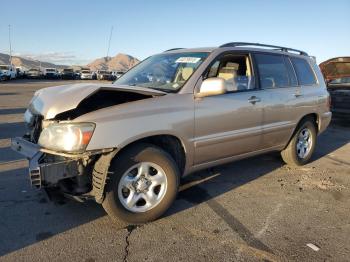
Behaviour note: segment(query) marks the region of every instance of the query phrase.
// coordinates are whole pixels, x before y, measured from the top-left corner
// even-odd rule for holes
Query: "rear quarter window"
[[[290,58],[293,64],[295,71],[297,75],[298,79],[300,85],[312,85],[317,83],[314,72],[309,64],[305,59],[292,57]]]

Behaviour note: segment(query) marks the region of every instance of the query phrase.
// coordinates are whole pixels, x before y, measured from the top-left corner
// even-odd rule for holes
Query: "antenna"
[[[11,25],[8,25],[9,31],[8,30],[9,41],[10,55],[9,61],[11,66],[12,66],[12,51],[11,36]]]
[[[111,28],[108,44],[107,54],[106,57],[106,61],[108,61],[110,46],[111,41],[113,30],[113,25]]]

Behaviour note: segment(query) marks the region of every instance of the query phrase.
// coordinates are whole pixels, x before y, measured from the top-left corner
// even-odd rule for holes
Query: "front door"
[[[247,153],[259,150],[261,146],[262,105],[259,101],[260,91],[256,90],[252,91],[226,93],[226,94],[201,98],[195,100],[195,139],[194,143],[195,149],[195,164],[200,164]]]
[[[203,79],[215,77],[224,79],[227,91],[225,94],[205,97],[195,99],[195,137],[194,141],[195,151],[195,164],[201,164],[251,152],[261,149],[261,131],[263,111],[262,110],[262,102],[260,96],[260,90],[256,89],[250,56],[249,54],[233,52],[229,52],[221,55],[215,59],[204,74]]]

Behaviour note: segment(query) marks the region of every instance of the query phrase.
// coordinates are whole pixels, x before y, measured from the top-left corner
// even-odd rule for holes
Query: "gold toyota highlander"
[[[198,170],[272,151],[280,151],[283,160],[290,165],[304,165],[310,160],[315,149],[318,134],[322,133],[330,123],[331,117],[329,95],[322,75],[313,58],[303,51],[284,47],[251,43],[232,42],[216,48],[172,49],[148,58],[130,70],[112,84],[99,83],[95,84],[86,83],[45,88],[36,92],[24,116],[28,128],[23,138],[12,138],[12,148],[29,158],[29,176],[33,187],[60,190],[67,196],[80,200],[93,199],[102,205],[111,217],[132,224],[144,223],[158,218],[170,207],[176,197],[181,177]]]

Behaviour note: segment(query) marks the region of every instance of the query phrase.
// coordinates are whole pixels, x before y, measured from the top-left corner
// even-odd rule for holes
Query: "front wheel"
[[[316,130],[314,121],[307,119],[300,123],[288,145],[281,153],[282,158],[284,162],[290,165],[295,166],[299,166],[304,165],[309,162],[315,149],[316,141]]]
[[[142,224],[156,219],[162,215],[171,205],[176,197],[179,185],[179,171],[175,162],[168,153],[159,148],[152,145],[144,144],[140,144],[131,147],[115,158],[112,162],[109,170],[110,174],[110,179],[107,185],[105,198],[102,204],[107,213],[115,220],[121,220],[129,224]]]

